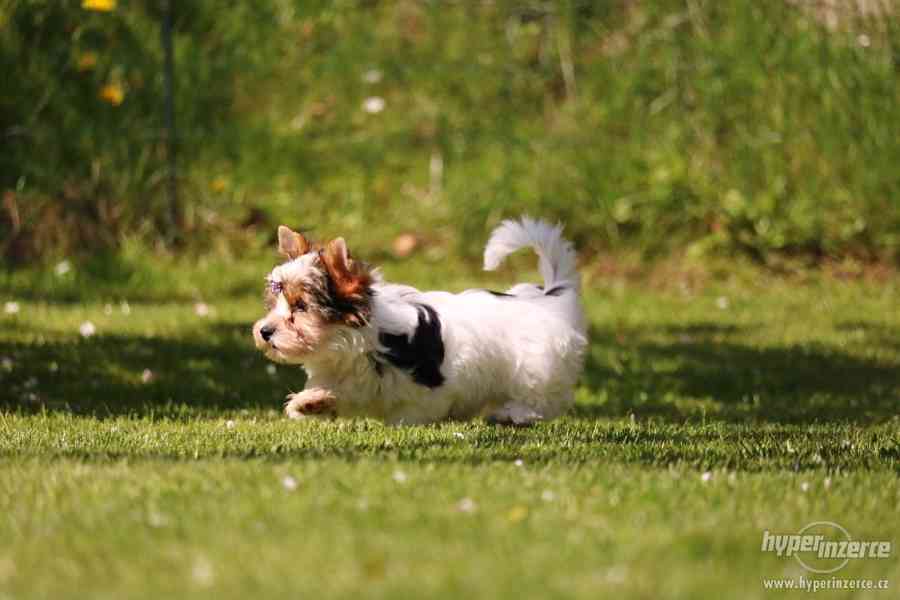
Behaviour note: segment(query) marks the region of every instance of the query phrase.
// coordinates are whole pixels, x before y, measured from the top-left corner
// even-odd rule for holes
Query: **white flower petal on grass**
[[[204,557],[198,557],[195,561],[192,568],[192,579],[199,585],[206,587],[212,585],[214,577],[213,567],[209,560]]]
[[[13,370],[14,363],[11,358],[4,356],[0,361],[0,366],[4,371],[9,372]]]
[[[225,424],[227,429],[231,430],[235,428],[236,424],[234,420],[227,420]]]
[[[86,321],[81,324],[79,328],[79,332],[82,337],[88,338],[96,334],[96,327],[91,321]]]
[[[169,519],[163,514],[156,511],[152,511],[148,514],[147,519],[148,523],[151,527],[158,528],[164,527],[168,525]]]
[[[126,301],[122,301],[120,304],[120,309],[123,315],[128,315],[131,313],[131,309],[129,303]]]
[[[711,472],[707,471],[708,472],[704,472],[701,476],[701,480],[705,483],[711,481],[713,477],[713,475]]]
[[[517,459],[514,461],[514,465],[518,467],[520,467],[524,466],[524,461],[521,459]]]
[[[459,432],[454,432],[453,435],[455,438],[460,439],[465,439],[465,435],[463,433]]]
[[[721,296],[716,299],[716,305],[720,310],[724,310],[728,309],[729,305],[729,301],[727,297]]]
[[[606,580],[611,583],[616,584],[620,584],[625,582],[627,578],[627,571],[625,567],[621,566],[614,566],[607,571],[606,576]]]
[[[71,271],[71,265],[69,261],[63,260],[56,265],[54,269],[55,274],[60,277],[65,275]]]
[[[370,114],[377,114],[383,111],[385,107],[385,101],[382,97],[374,96],[365,99],[363,103],[363,110]]]
[[[825,489],[829,489],[831,486],[831,482],[832,482],[830,477],[829,477],[824,480],[823,485]]]
[[[210,308],[207,304],[202,302],[199,302],[194,305],[194,310],[197,315],[201,317],[207,317],[210,313]]]
[[[366,71],[363,75],[363,80],[365,83],[374,84],[378,83],[382,80],[383,74],[380,70],[372,68]]]
[[[555,493],[551,490],[544,490],[541,495],[541,499],[546,502],[550,502],[555,501],[556,497]]]
[[[298,482],[292,475],[287,475],[282,478],[281,483],[283,488],[288,491],[292,491],[296,490],[298,486]]]
[[[457,510],[464,513],[470,513],[474,512],[477,508],[476,503],[471,498],[465,497],[459,501],[459,502],[456,506]]]
[[[144,369],[141,375],[141,379],[142,383],[147,384],[154,380],[154,373],[149,369]]]
[[[290,126],[293,130],[298,131],[302,129],[307,124],[308,120],[307,116],[303,113],[298,113],[290,122]]]
[[[277,372],[277,368],[274,364],[270,364],[266,366],[266,372],[271,376],[275,376]]]
[[[807,482],[802,482],[800,485],[800,487],[801,491],[805,493],[806,492],[809,490],[809,483]]]
[[[20,306],[18,302],[12,301],[7,301],[4,306],[4,312],[7,314],[17,314],[20,310]]]
[[[408,478],[405,472],[401,470],[395,470],[392,475],[393,480],[398,483],[402,484],[406,482]]]

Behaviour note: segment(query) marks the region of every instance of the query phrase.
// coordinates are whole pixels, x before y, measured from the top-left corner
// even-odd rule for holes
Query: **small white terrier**
[[[493,271],[508,254],[528,245],[537,252],[544,286],[522,283],[503,293],[477,289],[455,294],[442,291],[421,292],[409,286],[384,282],[379,271],[351,257],[342,237],[323,246],[309,243],[303,235],[283,226],[278,228],[279,249],[289,260],[269,273],[266,295],[269,313],[252,327],[256,345],[272,361],[304,365],[309,378],[303,391],[289,395],[285,407],[286,416],[370,416],[395,424],[413,424],[483,416],[493,422],[522,425],[556,417],[572,406],[574,386],[580,376],[587,340],[573,246],[561,236],[563,227],[523,218],[519,221],[504,221],[491,235],[484,254],[484,269]]]

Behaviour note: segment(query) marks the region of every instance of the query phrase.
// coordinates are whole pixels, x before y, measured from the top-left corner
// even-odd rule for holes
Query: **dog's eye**
[[[307,307],[306,303],[302,300],[297,300],[292,306],[292,310],[294,311],[298,311],[302,312],[306,311]]]

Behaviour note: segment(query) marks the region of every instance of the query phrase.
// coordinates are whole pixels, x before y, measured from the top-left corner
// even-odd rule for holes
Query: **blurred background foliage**
[[[422,253],[433,260],[477,257],[487,231],[505,217],[526,213],[560,219],[584,252],[635,252],[646,258],[670,253],[744,255],[766,263],[794,256],[809,261],[852,259],[896,263],[900,258],[900,10],[891,0],[746,0],[472,1],[275,0],[229,3],[197,0],[175,3],[176,106],[179,134],[180,252],[236,255],[267,248],[278,222],[346,236],[361,253]],[[167,253],[167,228],[160,1],[148,0],[0,0],[0,65],[5,76],[0,103],[0,250],[9,266],[135,246]]]

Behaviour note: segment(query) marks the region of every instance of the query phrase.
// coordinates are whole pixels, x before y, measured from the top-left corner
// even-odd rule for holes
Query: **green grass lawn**
[[[764,589],[763,578],[810,576],[794,560],[760,552],[763,530],[793,534],[811,521],[838,521],[857,539],[900,541],[900,297],[896,283],[871,284],[816,277],[793,282],[738,267],[734,275],[694,277],[684,273],[638,282],[585,273],[592,348],[573,415],[529,429],[509,429],[477,422],[394,429],[373,421],[287,422],[279,412],[284,395],[303,386],[300,370],[269,366],[253,349],[248,327],[261,311],[262,262],[204,264],[131,273],[120,284],[102,283],[80,275],[3,275],[0,300],[18,302],[18,312],[0,312],[0,598],[273,597],[466,597],[769,598],[788,594]],[[444,272],[455,271],[453,289],[511,280],[513,270],[487,277],[461,267],[387,266],[387,275],[427,286],[440,285]],[[896,547],[890,560],[856,560],[836,575],[889,580],[890,591],[819,593],[826,597],[896,597],[900,575]],[[78,332],[86,320],[97,332],[88,338]],[[199,316],[197,302],[206,303],[209,314]]]

